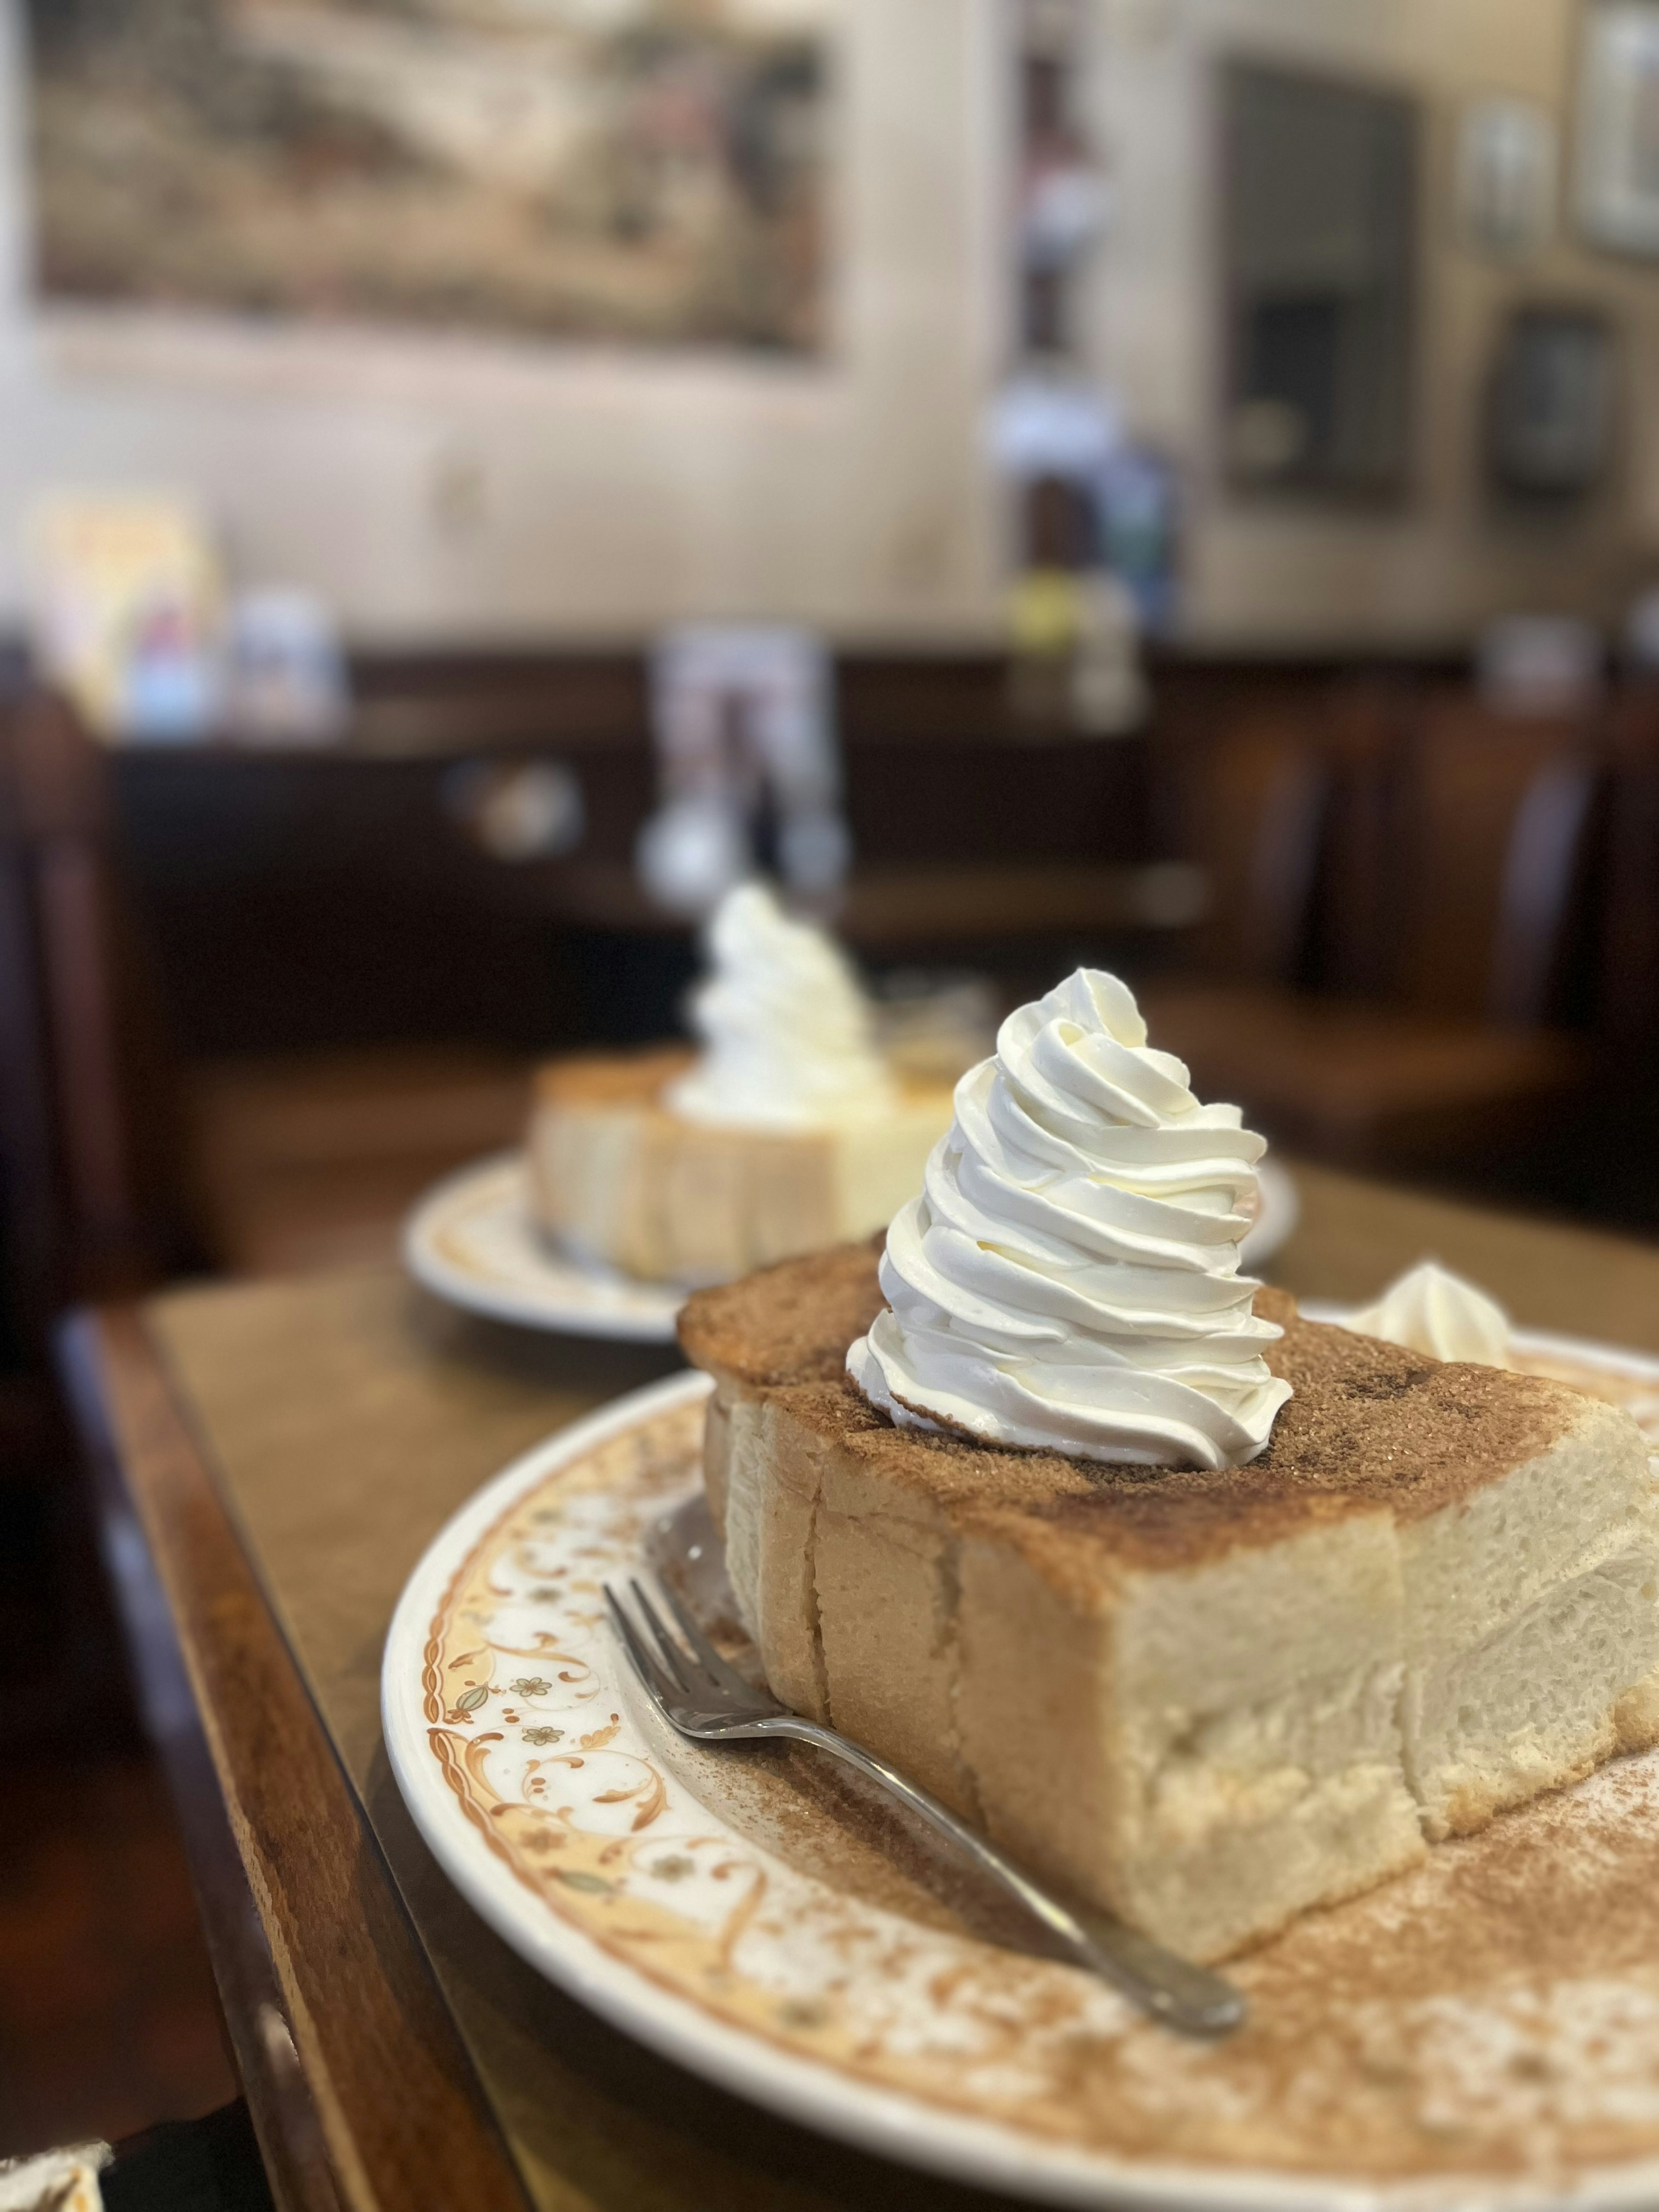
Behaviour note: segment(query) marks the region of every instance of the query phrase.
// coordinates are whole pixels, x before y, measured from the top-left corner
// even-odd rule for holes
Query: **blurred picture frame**
[[[1596,307],[1549,301],[1523,301],[1510,312],[1499,333],[1489,392],[1487,463],[1491,485],[1502,497],[1559,503],[1586,499],[1600,487],[1612,465],[1616,409],[1616,329]]]
[[[1578,228],[1588,241],[1610,251],[1659,258],[1659,6],[1655,0],[1593,0],[1583,18],[1576,114],[1575,210]]]
[[[1553,114],[1538,102],[1490,94],[1468,102],[1459,117],[1457,158],[1457,208],[1459,232],[1465,246],[1490,258],[1512,263],[1535,256],[1549,244],[1556,222],[1559,157],[1557,125]]]
[[[1398,501],[1407,495],[1412,470],[1420,240],[1421,99],[1392,82],[1237,56],[1223,61],[1218,76],[1221,184],[1222,441],[1230,489],[1237,496],[1292,496],[1337,503]]]
[[[40,307],[59,315],[385,335],[412,339],[816,359],[828,344],[830,213],[835,160],[832,0],[302,0],[22,1],[33,291]],[[161,366],[179,349],[161,334]]]

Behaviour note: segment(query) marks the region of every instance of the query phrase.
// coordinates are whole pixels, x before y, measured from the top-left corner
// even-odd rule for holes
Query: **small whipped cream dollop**
[[[1243,1128],[1237,1107],[1200,1104],[1180,1060],[1147,1047],[1146,1027],[1129,989],[1112,975],[1080,969],[1046,997],[1012,1013],[999,1030],[996,1054],[966,1073],[955,1091],[956,1119],[927,1164],[923,1192],[893,1219],[879,1277],[889,1306],[848,1352],[848,1370],[864,1395],[902,1426],[955,1430],[987,1442],[1145,1466],[1215,1468],[1249,1462],[1263,1450],[1291,1386],[1271,1374],[1261,1354],[1282,1332],[1252,1312],[1255,1282],[1237,1271],[1263,1139]]]
[[[1510,1367],[1510,1324],[1504,1309],[1475,1285],[1431,1261],[1425,1261],[1399,1277],[1373,1305],[1343,1316],[1342,1325],[1352,1332],[1369,1335],[1438,1359]]]
[[[690,1015],[704,1048],[695,1065],[665,1091],[665,1104],[683,1119],[708,1124],[788,1133],[878,1120],[897,1103],[896,1086],[875,1042],[871,1010],[848,963],[824,931],[787,916],[765,886],[749,883],[729,891],[716,910],[707,934],[713,973],[693,994]]]

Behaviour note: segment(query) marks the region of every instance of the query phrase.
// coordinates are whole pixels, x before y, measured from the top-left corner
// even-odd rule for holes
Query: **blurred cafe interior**
[[[1285,1243],[1258,1270],[1310,1299],[1364,1300],[1431,1256],[1474,1276],[1518,1323],[1659,1353],[1659,0],[19,0],[0,13],[0,2158],[114,2144],[103,2201],[114,2206],[486,2202],[421,2137],[420,2162],[364,2075],[324,2094],[304,1923],[414,1915],[412,2020],[446,1977],[398,1858],[372,1686],[386,1620],[423,1547],[471,1488],[557,1424],[677,1363],[409,1280],[411,1220],[524,1140],[538,1068],[566,1057],[690,1046],[707,922],[757,875],[830,933],[866,995],[872,1033],[896,1067],[947,1085],[996,1048],[998,1025],[1076,968],[1106,969],[1134,990],[1154,1045],[1268,1139]],[[740,2189],[729,2148],[748,2124],[700,2115],[689,2077],[561,1996],[501,2002],[571,2093],[604,2074],[605,2154],[529,2157],[464,2016],[453,2063],[542,2204],[933,2203],[866,2154],[815,2149],[797,2186],[793,2123],[762,2121]],[[315,1890],[276,1893],[261,1845],[259,1763],[275,1759],[283,1709],[258,1668],[281,1667],[319,1729],[318,1798],[353,1820]],[[448,1493],[411,1479],[380,1546],[349,1516],[372,1470],[382,1525],[426,1437],[466,1426],[437,1388],[470,1395],[477,1443]],[[356,1668],[360,1755],[336,1726],[320,1649]],[[349,1571],[382,1610],[347,1629]],[[313,1831],[264,1840],[294,1875]]]

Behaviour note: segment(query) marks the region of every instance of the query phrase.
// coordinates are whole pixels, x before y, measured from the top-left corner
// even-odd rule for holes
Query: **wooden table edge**
[[[281,2212],[507,2212],[531,2203],[387,1866],[263,1592],[140,1309],[126,1305],[76,1311],[59,1331],[59,1363],[99,1500],[100,1533],[144,1706],[177,1811],[236,2061]]]

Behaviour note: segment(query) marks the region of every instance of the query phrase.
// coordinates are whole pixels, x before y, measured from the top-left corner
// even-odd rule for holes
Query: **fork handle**
[[[816,1747],[859,1771],[917,1814],[977,1869],[1011,1893],[1078,1964],[1102,1976],[1164,2024],[1189,2034],[1215,2036],[1237,2028],[1246,2014],[1243,1996],[1222,1977],[1175,1955],[1134,1929],[1103,1913],[1081,1914],[1048,1893],[948,1808],[883,1759],[833,1729],[796,1715],[781,1715],[729,1732],[789,1737]]]

